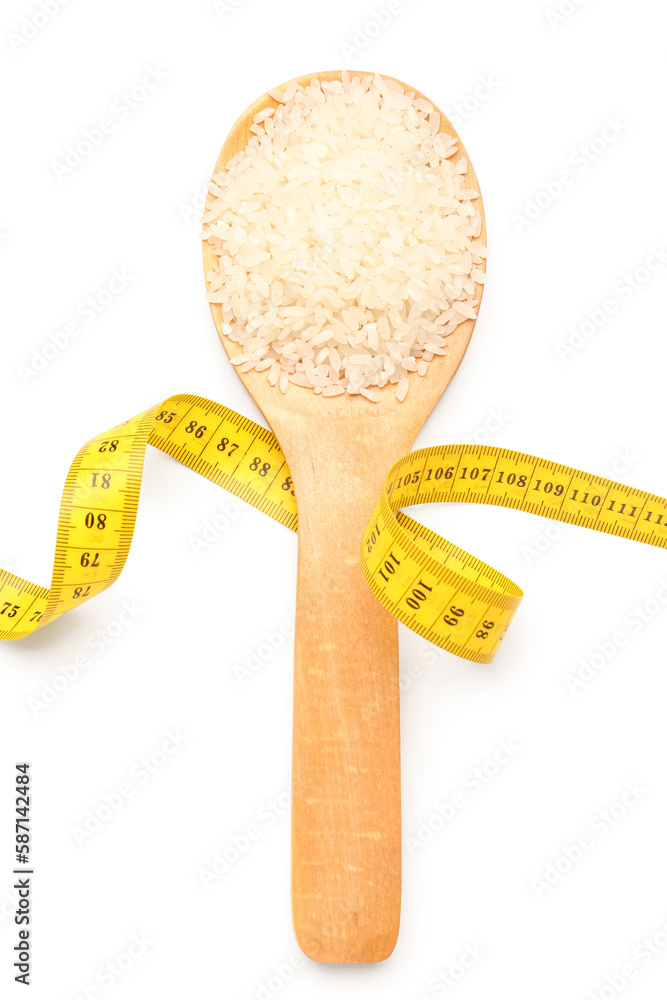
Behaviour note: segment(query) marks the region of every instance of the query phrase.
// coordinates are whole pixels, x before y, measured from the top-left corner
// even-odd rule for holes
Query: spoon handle
[[[304,953],[318,962],[365,963],[386,959],[394,949],[399,926],[401,883],[401,836],[398,641],[396,620],[377,602],[363,577],[359,561],[360,542],[391,463],[400,455],[405,442],[381,443],[366,427],[351,435],[319,424],[308,451],[302,447],[289,462],[298,500],[299,545],[294,680],[292,811],[292,908],[296,937]]]

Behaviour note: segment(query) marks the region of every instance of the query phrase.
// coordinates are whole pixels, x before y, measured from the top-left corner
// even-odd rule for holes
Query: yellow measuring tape
[[[373,593],[392,615],[433,643],[457,655],[486,664],[493,659],[523,594],[509,578],[403,514],[400,507],[441,501],[484,503],[522,510],[662,547],[667,545],[667,499],[526,454],[488,446],[446,445],[409,452],[392,467],[361,544],[361,568]],[[297,530],[297,503],[288,466],[274,434],[218,403],[194,395],[177,395],[92,439],[78,451],[67,476],[60,507],[52,581],[49,590],[0,569],[0,640],[22,638],[109,587],[119,576],[129,551],[136,518],[145,449],[149,443],[292,529]]]

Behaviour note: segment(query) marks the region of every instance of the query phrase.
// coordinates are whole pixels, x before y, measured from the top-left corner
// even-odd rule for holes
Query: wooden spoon
[[[290,382],[286,395],[270,385],[265,373],[236,371],[278,438],[286,456],[298,499],[299,542],[294,677],[292,811],[292,908],[295,933],[301,949],[316,962],[367,963],[387,959],[395,946],[400,918],[401,847],[398,639],[397,621],[374,598],[362,574],[359,559],[361,539],[391,464],[406,452],[459,365],[475,325],[468,319],[447,339],[447,355],[433,359],[425,376],[412,375],[406,401],[399,403],[392,384],[380,390],[381,402],[373,404],[360,395],[325,397]],[[278,103],[266,93],[242,114],[228,135],[213,171],[222,172],[230,158],[247,145],[254,114]],[[225,351],[231,359],[242,350],[221,333],[221,306],[210,306]],[[214,269],[216,260],[212,247],[203,242],[205,275]],[[466,155],[455,130],[442,114],[440,128],[459,141],[458,158]],[[475,173],[468,164],[466,187],[480,191]],[[320,81],[341,79],[340,70],[315,74]],[[298,82],[306,86],[313,77],[304,75]],[[406,93],[415,90],[401,82]]]

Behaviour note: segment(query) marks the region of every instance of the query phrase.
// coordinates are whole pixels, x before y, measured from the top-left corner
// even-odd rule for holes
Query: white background
[[[24,995],[12,982],[12,773],[16,760],[31,760],[34,785],[34,987],[35,1000],[100,997],[327,998],[523,998],[658,997],[667,985],[665,642],[667,562],[665,552],[501,509],[420,508],[418,517],[516,579],[527,595],[496,661],[484,668],[443,653],[401,627],[404,837],[425,833],[437,807],[462,790],[468,802],[420,848],[405,843],[402,927],[395,954],[380,966],[330,967],[304,960],[284,986],[275,971],[300,955],[291,928],[289,890],[291,639],[241,684],[234,670],[293,617],[297,541],[291,533],[156,452],[147,462],[135,540],[126,569],[113,589],[25,641],[0,648],[0,979],[3,996]],[[235,3],[71,0],[46,21],[35,0],[5,0],[1,17],[3,113],[1,175],[0,564],[45,585],[49,581],[60,492],[69,461],[85,439],[177,391],[206,395],[261,420],[219,347],[205,299],[197,234],[201,192],[230,125],[253,99],[290,76],[343,66],[389,73],[412,83],[451,114],[480,177],[492,250],[480,320],[460,371],[417,440],[417,446],[473,439],[535,453],[594,472],[619,470],[619,478],[664,496],[665,264],[629,295],[625,279],[666,243],[664,13],[652,0],[562,2],[527,2],[403,0],[380,31],[366,25],[387,3],[239,0]],[[252,822],[263,836],[206,891],[197,873]],[[95,834],[78,844],[73,830],[127,780],[134,793]],[[574,695],[566,679],[620,630],[628,639]],[[56,164],[105,116],[114,126],[95,150],[58,178]],[[466,776],[492,756],[502,739],[521,748],[477,794]],[[534,882],[583,834],[594,845],[546,891]],[[133,277],[91,323],[79,305],[105,288],[115,268]],[[51,336],[75,320],[80,333],[37,374],[24,375]],[[610,297],[617,309],[563,360],[556,350]],[[627,782],[638,782],[642,795],[604,836],[599,813],[619,799]],[[172,730],[188,738],[145,783],[138,775]],[[128,114],[116,104],[152,69],[165,78]],[[124,957],[134,933],[152,942],[121,976],[98,970]],[[446,983],[466,945],[485,953],[454,987]],[[208,544],[196,554],[192,544],[228,503]],[[637,973],[630,983],[613,976],[629,961]],[[122,629],[116,623],[125,603],[137,617]],[[573,181],[559,193],[555,180],[564,169]],[[655,937],[656,955],[634,950]],[[84,655],[88,665],[77,673],[66,666]]]

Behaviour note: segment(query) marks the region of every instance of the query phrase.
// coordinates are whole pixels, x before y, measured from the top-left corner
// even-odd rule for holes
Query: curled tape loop
[[[392,615],[431,642],[459,656],[482,663],[492,661],[523,595],[517,585],[493,568],[407,516],[400,508],[433,502],[482,503],[514,508],[661,547],[667,546],[667,499],[530,455],[489,446],[445,445],[410,452],[393,465],[363,538],[360,554],[361,569],[374,595]],[[296,532],[297,504],[288,467],[278,441],[271,432],[223,405],[194,395],[176,395],[85,443],[76,456],[67,475],[60,507],[52,581],[49,590],[0,569],[0,640],[21,639],[109,587],[118,578],[127,558],[135,525],[146,446],[152,445]]]

